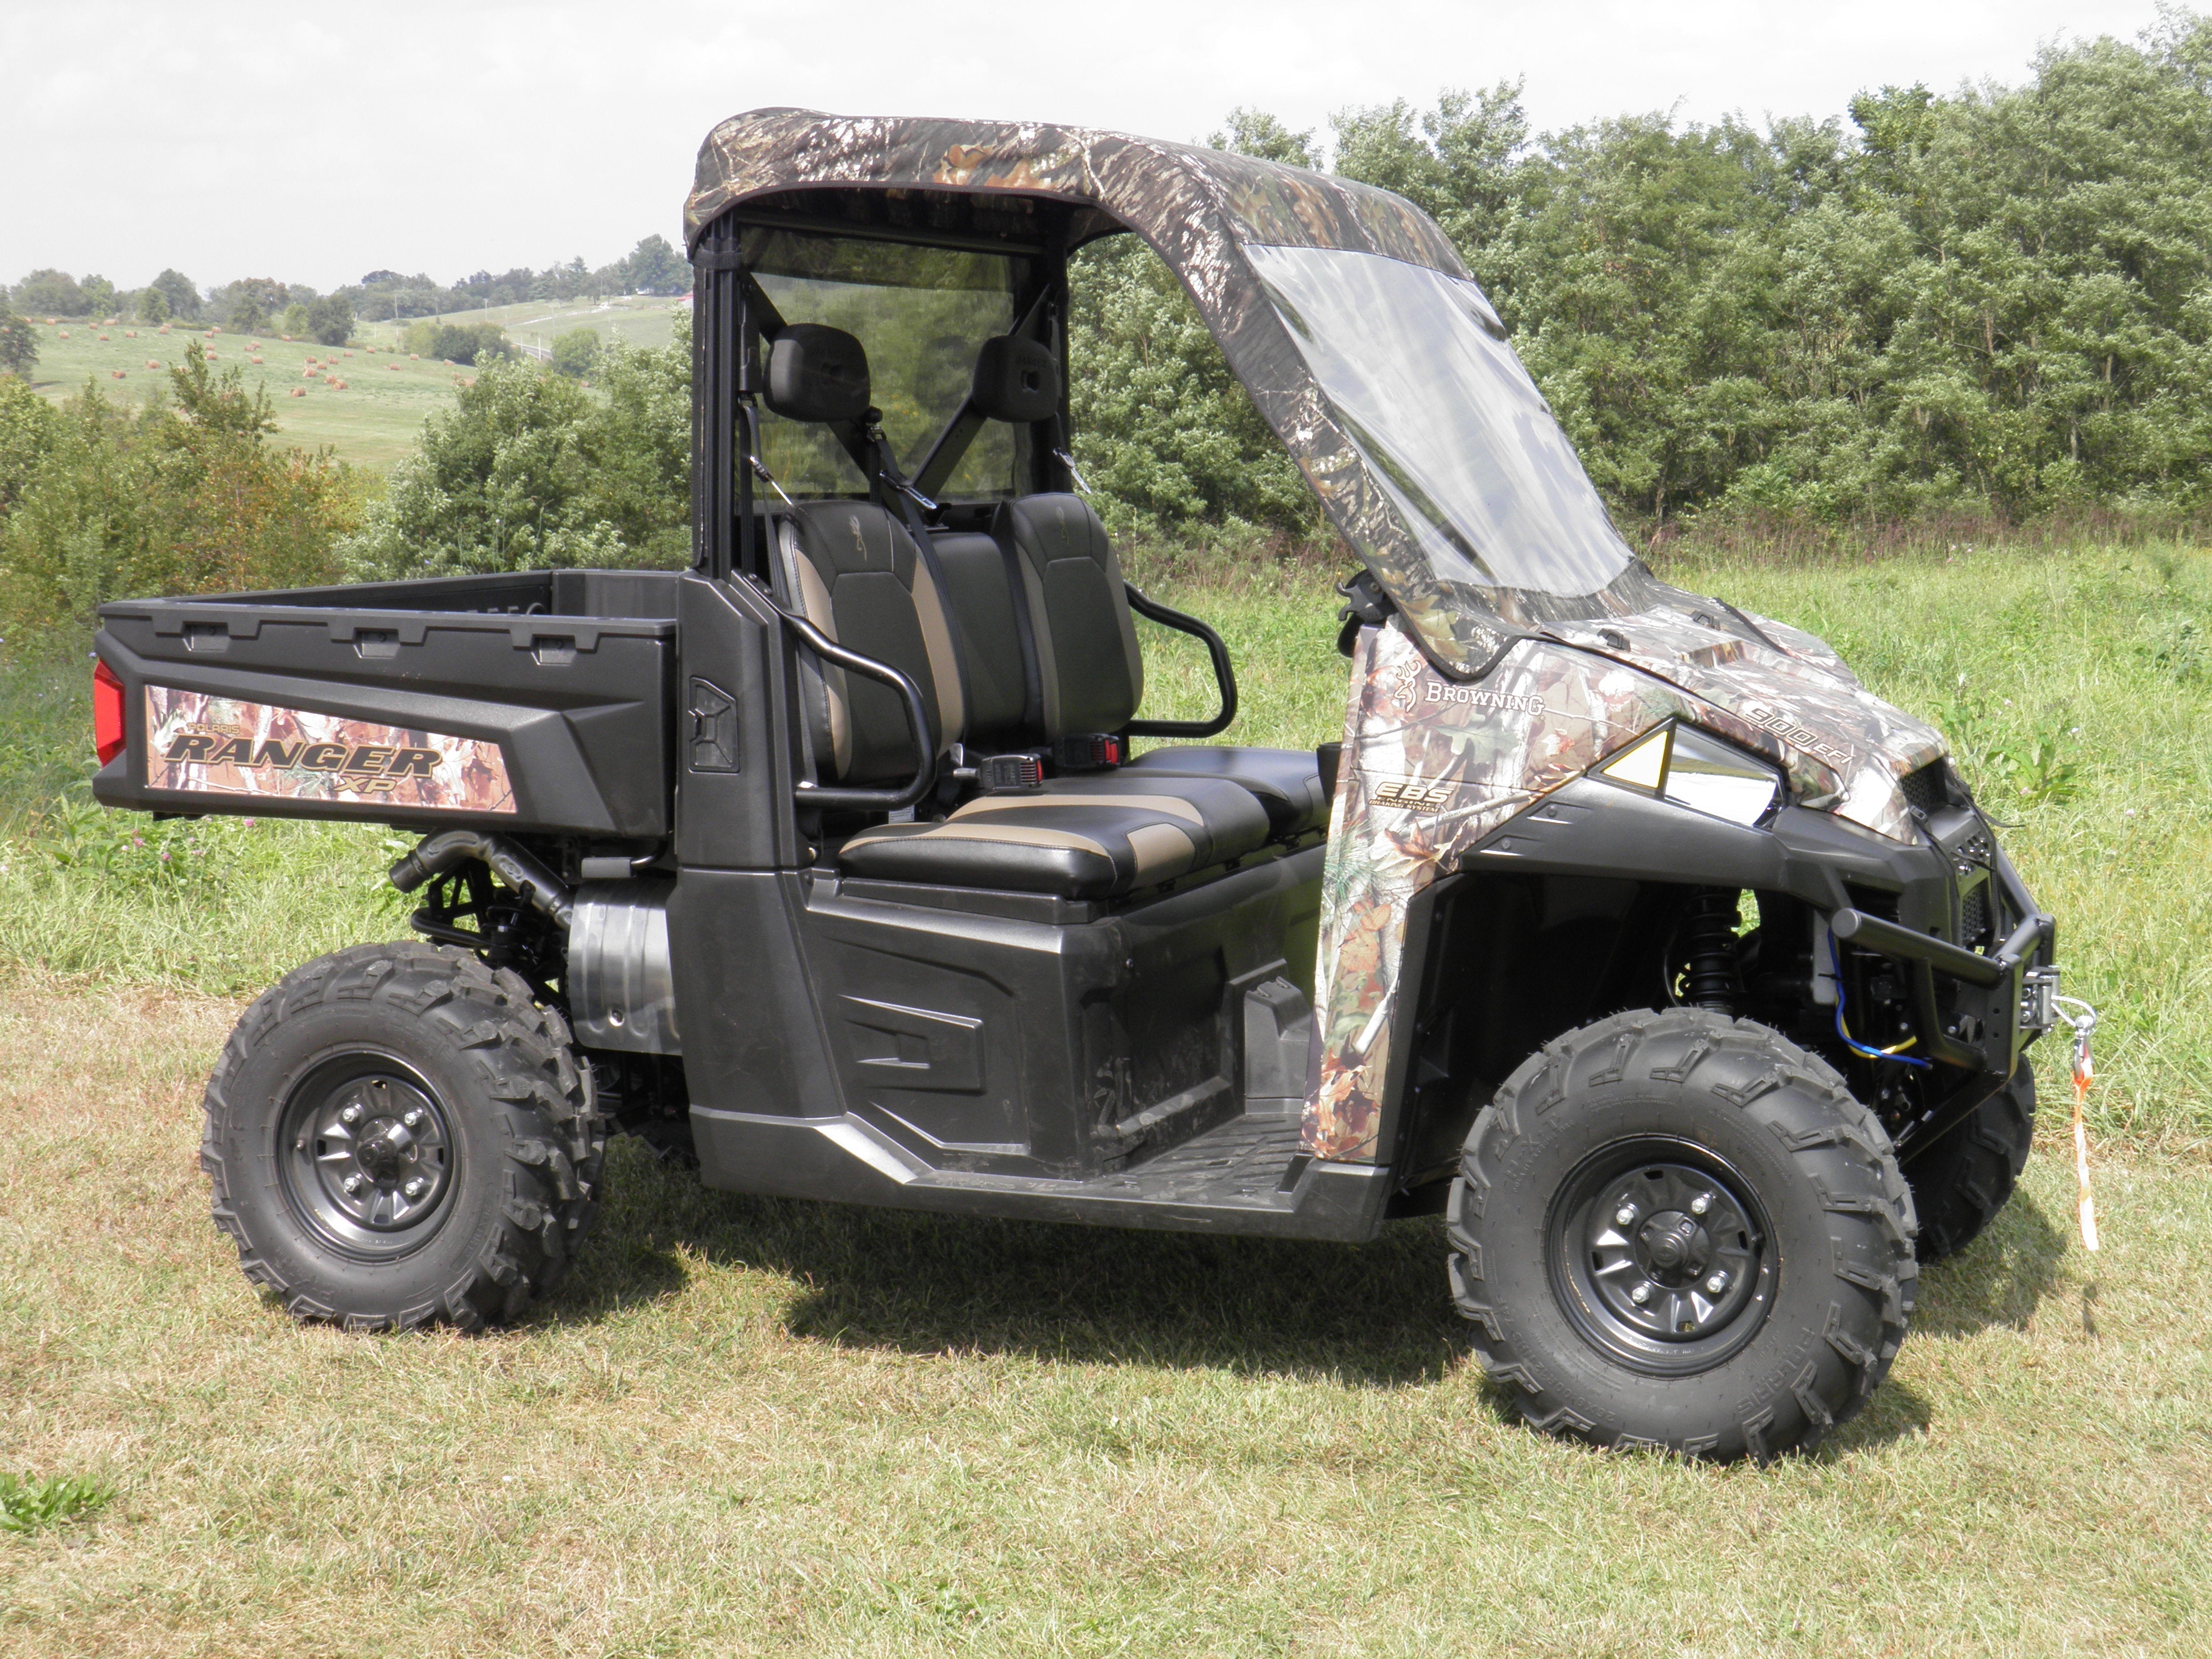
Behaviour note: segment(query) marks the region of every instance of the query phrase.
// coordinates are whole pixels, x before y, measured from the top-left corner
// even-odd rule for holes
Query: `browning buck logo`
[[[149,787],[191,792],[283,798],[416,809],[512,813],[517,810],[498,744],[150,685],[145,688]]]

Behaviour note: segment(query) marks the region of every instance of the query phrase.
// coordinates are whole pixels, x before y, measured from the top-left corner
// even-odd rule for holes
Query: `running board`
[[[1300,1119],[1277,1110],[1246,1113],[1127,1169],[1081,1181],[934,1169],[860,1117],[805,1120],[692,1106],[691,1119],[703,1179],[708,1186],[769,1195],[830,1200],[942,1212],[1134,1227],[1358,1242],[1375,1236],[1389,1196],[1389,1170],[1382,1167],[1312,1159],[1300,1150]]]

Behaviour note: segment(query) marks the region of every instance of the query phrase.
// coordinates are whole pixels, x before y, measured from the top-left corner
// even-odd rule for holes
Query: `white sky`
[[[316,8],[223,0],[0,0],[0,282],[48,264],[138,287],[171,264],[205,285],[252,274],[332,288],[381,266],[452,280],[477,269],[613,259],[652,230],[674,240],[698,142],[719,118],[753,105],[799,104],[850,113],[915,113],[1048,120],[1201,140],[1233,106],[1259,106],[1303,129],[1343,108],[1525,76],[1525,102],[1540,128],[1630,111],[1674,108],[1682,118],[1840,112],[1855,91],[1883,83],[2019,81],[2040,43],[2108,33],[2130,39],[2156,20],[2154,0],[1101,0],[949,7],[938,0],[628,4],[404,0]]]

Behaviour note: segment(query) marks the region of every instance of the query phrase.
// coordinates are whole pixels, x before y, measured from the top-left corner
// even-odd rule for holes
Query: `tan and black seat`
[[[1144,691],[1143,662],[1123,574],[1104,525],[1082,496],[1055,492],[1015,498],[999,508],[989,535],[939,536],[936,543],[959,623],[971,684],[991,686],[991,716],[970,723],[975,742],[994,738],[1004,749],[1122,731],[1136,715]],[[1222,779],[1246,790],[1267,813],[1271,838],[1291,837],[1327,826],[1330,802],[1310,750],[1176,744],[1147,752],[1131,763],[1124,775],[1139,772],[1153,788],[1170,777]],[[969,401],[984,417],[1020,424],[1056,418],[1060,391],[1057,364],[1049,352],[1029,342],[1002,337],[988,343],[978,362]],[[1017,688],[1024,697],[1020,723],[1009,728]]]
[[[1229,862],[1263,847],[1270,834],[1265,816],[1245,791],[1218,781],[1165,777],[1139,787],[1132,779],[1060,779],[1042,793],[979,797],[945,820],[884,824],[848,836],[836,854],[846,872],[884,879],[1042,891],[1073,897],[1115,896]],[[920,544],[890,512],[872,502],[838,500],[802,503],[776,515],[777,583],[784,602],[836,642],[896,669],[913,681],[933,718],[941,750],[962,741],[969,727],[970,674],[982,684],[988,717],[1000,720],[1021,706],[982,666],[961,661],[964,641]],[[802,647],[798,653],[808,767],[819,784],[875,785],[913,775],[918,758],[902,699],[878,682],[828,663]],[[842,336],[836,343],[841,374],[866,376],[859,344]],[[782,399],[778,411],[801,419],[811,404],[799,394]]]
[[[1133,720],[1144,696],[1143,664],[1121,571],[1105,528],[1089,503],[1078,495],[1054,494],[1018,498],[1001,507],[994,531],[1012,550],[1031,621],[1040,694],[1036,732],[1047,743],[1080,734],[1119,732]],[[1176,743],[1148,751],[1121,770],[1124,779],[1140,775],[1153,787],[1167,778],[1214,778],[1234,783],[1251,794],[1267,813],[1272,838],[1293,836],[1326,827],[1330,805],[1313,751]]]
[[[1223,781],[1164,776],[1147,785],[1133,775],[1054,780],[1042,792],[980,796],[940,822],[896,823],[865,830],[848,838],[837,853],[839,866],[853,874],[883,879],[1048,892],[1070,897],[1114,897],[1236,860],[1262,847],[1271,834],[1266,817],[1249,793]],[[805,503],[781,516],[776,536],[789,602],[825,635],[908,674],[938,716],[942,742],[948,747],[964,733],[968,710],[948,614],[914,538],[885,509],[870,503],[840,501]],[[902,704],[887,688],[800,651],[800,684],[812,762],[820,781],[844,784],[885,783],[913,774],[916,758]]]

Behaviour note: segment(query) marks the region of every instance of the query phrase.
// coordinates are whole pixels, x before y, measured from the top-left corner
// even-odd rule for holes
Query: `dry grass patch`
[[[2197,1651],[2212,1632],[2212,1389],[2201,1310],[2212,1301],[2212,1199],[2199,1165],[2148,1160],[2107,1169],[2094,1300],[2068,1237],[2064,1159],[2046,1146],[2021,1200],[1960,1263],[1929,1273],[1917,1329],[1877,1404],[1823,1455],[1765,1471],[1595,1455],[1516,1429],[1458,1354],[1434,1229],[1405,1223],[1365,1249],[950,1220],[713,1194],[622,1146],[603,1223],[567,1292],[500,1336],[356,1339],[294,1326],[240,1279],[195,1167],[199,1083],[238,1005],[165,993],[72,988],[18,976],[0,994],[9,1157],[0,1160],[0,1468],[97,1480],[117,1494],[100,1513],[0,1542],[0,1652],[21,1655],[980,1653],[1877,1653]]]

